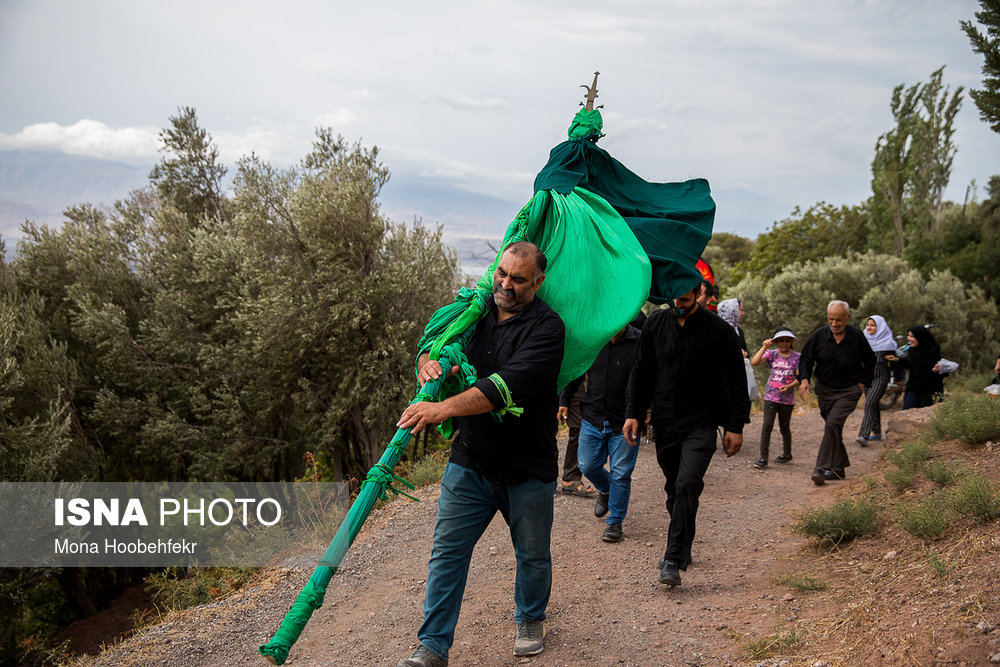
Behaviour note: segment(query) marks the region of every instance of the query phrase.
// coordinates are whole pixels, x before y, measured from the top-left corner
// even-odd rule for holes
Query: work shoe
[[[422,644],[420,644],[410,657],[399,661],[396,667],[447,667],[448,661],[440,657]]]
[[[824,469],[819,467],[815,467],[811,477],[812,480],[817,486],[825,484],[826,478]]]
[[[598,493],[597,499],[595,505],[594,511],[595,517],[599,518],[605,516],[609,510],[608,502],[609,504],[609,493]]]
[[[681,579],[677,563],[672,560],[663,559],[659,580],[661,584],[666,584],[675,587],[681,585]]]
[[[767,459],[761,458],[752,465],[758,469],[766,469],[768,465]]]
[[[846,475],[845,471],[842,469],[828,469],[824,471],[824,476],[826,480],[841,480],[845,479]]]
[[[791,455],[786,456],[783,454],[775,458],[774,462],[778,464],[785,464],[789,463],[793,459]]]
[[[544,637],[545,633],[542,621],[534,620],[528,620],[517,624],[517,630],[513,653],[517,656],[530,656],[538,654],[542,652],[544,647]]]
[[[864,437],[860,436],[859,435],[856,439],[857,444],[862,447],[867,447],[867,441]]]
[[[613,523],[607,525],[605,530],[601,538],[604,542],[612,543],[621,541],[623,534],[622,523]]]

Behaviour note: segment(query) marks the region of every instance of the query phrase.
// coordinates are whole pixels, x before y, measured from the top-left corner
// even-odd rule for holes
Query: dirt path
[[[792,418],[794,462],[760,471],[751,466],[758,457],[760,414],[747,426],[744,450],[729,460],[719,450],[707,474],[692,563],[676,590],[659,584],[656,565],[664,550],[667,522],[662,477],[651,445],[640,449],[623,543],[607,544],[599,540],[604,520],[594,518],[592,500],[556,493],[553,536],[554,586],[548,611],[546,649],[539,657],[519,659],[512,656],[514,558],[505,524],[498,516],[477,547],[451,657],[452,665],[710,665],[743,664],[739,638],[770,635],[777,622],[791,623],[811,605],[772,583],[771,577],[782,569],[782,560],[804,543],[786,528],[800,509],[830,502],[844,481],[817,487],[809,479],[823,426],[816,409],[802,411]],[[325,605],[316,613],[290,655],[288,665],[390,665],[413,650],[420,621],[438,487],[432,484],[418,492],[423,502],[396,501],[372,516],[329,587]],[[217,603],[172,616],[85,664],[104,665],[265,665],[255,648],[269,639],[311,570],[315,556],[303,556],[302,567],[267,571],[260,583]],[[852,442],[848,447],[852,463],[847,476],[855,480],[871,469],[882,447],[860,448]],[[860,409],[848,420],[845,434],[855,434],[861,416]],[[780,452],[780,436],[775,428],[771,456]]]

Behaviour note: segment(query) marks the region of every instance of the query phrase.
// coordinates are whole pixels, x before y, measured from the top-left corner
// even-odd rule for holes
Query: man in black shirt
[[[657,460],[666,477],[666,506],[670,516],[667,545],[661,565],[660,582],[674,586],[681,584],[679,570],[684,570],[691,561],[691,547],[695,534],[695,521],[705,473],[717,446],[716,426],[724,428],[723,447],[728,457],[736,454],[743,444],[742,431],[750,411],[745,366],[741,349],[734,329],[716,315],[697,304],[700,285],[674,300],[674,308],[655,311],[643,326],[638,354],[630,377],[624,434],[630,445],[636,443],[641,422],[651,405]]]
[[[832,301],[827,308],[828,325],[815,331],[806,343],[802,351],[799,366],[800,392],[804,398],[810,390],[810,378],[825,425],[823,438],[820,445],[814,470],[811,477],[816,485],[822,485],[827,480],[845,479],[845,470],[850,464],[842,436],[843,427],[848,417],[856,408],[864,387],[870,386],[874,375],[875,356],[864,334],[850,325],[850,307],[845,301]]]
[[[599,494],[595,507],[595,516],[600,517],[607,515],[606,527],[601,539],[607,542],[619,542],[623,535],[622,524],[626,514],[630,495],[631,475],[636,462],[638,447],[626,443],[621,430],[625,421],[626,393],[629,376],[636,354],[640,337],[639,329],[627,326],[605,345],[586,374],[567,385],[560,397],[560,415],[567,410],[570,401],[586,377],[588,383],[586,393],[581,400],[581,414],[582,418],[577,457],[583,473],[595,486]],[[610,462],[610,474],[604,467],[605,462]]]
[[[420,644],[411,657],[400,661],[397,667],[440,667],[447,664],[474,547],[498,510],[509,525],[517,562],[514,594],[517,629],[514,654],[523,656],[539,654],[543,648],[543,624],[552,581],[550,543],[555,483],[558,471],[556,439],[557,378],[563,355],[565,329],[560,317],[535,295],[544,278],[546,258],[534,244],[519,241],[504,249],[494,275],[494,293],[465,350],[480,379],[467,390],[440,402],[418,402],[405,409],[397,425],[414,431],[456,416],[459,428],[442,481],[437,519],[425,593],[424,621],[418,632]],[[443,374],[440,365],[423,354],[418,360],[418,380],[422,384]]]

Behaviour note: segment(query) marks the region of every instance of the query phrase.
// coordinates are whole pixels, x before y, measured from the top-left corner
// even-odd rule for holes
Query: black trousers
[[[790,424],[794,404],[781,404],[770,401],[764,401],[763,418],[760,445],[760,460],[768,460],[771,435],[776,415],[777,416],[783,444],[783,456],[792,457],[791,446],[792,442]]]
[[[586,383],[581,383],[580,387],[569,403],[566,423],[569,430],[566,450],[564,455],[562,480],[567,482],[582,481],[582,473],[579,467],[577,458],[579,435],[582,423],[580,400],[586,393]]]
[[[666,478],[665,489],[667,494],[666,507],[670,517],[667,544],[664,558],[676,562],[680,570],[685,570],[691,559],[691,547],[695,536],[696,518],[700,496],[704,488],[703,478],[717,447],[717,432],[713,426],[682,433],[657,429],[655,440],[657,460]]]
[[[817,456],[816,468],[843,470],[851,465],[843,441],[843,428],[847,418],[856,408],[862,393],[861,387],[857,384],[841,389],[830,388],[814,380],[811,387],[816,395],[821,415],[825,423],[824,433]]]

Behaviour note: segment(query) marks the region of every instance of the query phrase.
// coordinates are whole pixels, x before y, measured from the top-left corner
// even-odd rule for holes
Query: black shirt
[[[626,408],[626,394],[630,372],[636,356],[640,339],[640,331],[630,325],[618,342],[609,342],[602,348],[593,364],[586,374],[569,383],[560,396],[559,405],[568,407],[579,386],[587,378],[587,390],[580,402],[582,418],[599,429],[606,420],[614,431],[620,431],[624,423]]]
[[[813,332],[803,348],[799,365],[798,376],[801,381],[809,380],[815,373],[815,379],[825,386],[834,389],[843,389],[859,383],[870,387],[873,377],[875,362],[875,356],[864,334],[857,328],[846,325],[844,336],[840,343],[836,342],[829,326],[825,326]]]
[[[499,421],[490,413],[457,418],[459,432],[452,446],[451,461],[478,472],[494,483],[507,484],[532,479],[554,482],[558,473],[556,437],[558,400],[556,384],[563,356],[565,331],[562,319],[537,296],[521,311],[499,323],[495,301],[490,296],[488,313],[479,322],[465,350],[466,356],[476,369],[479,380],[474,384],[490,401],[496,409],[503,409],[505,403],[498,388],[487,376],[497,373],[509,389],[513,403],[524,410],[523,415],[504,414]]]
[[[626,416],[643,421],[648,406],[652,405],[652,424],[657,430],[686,433],[696,429],[720,425],[730,432],[741,435],[750,411],[746,370],[739,342],[734,328],[706,308],[698,307],[686,320],[684,326],[680,326],[671,310],[661,309],[651,315],[643,326],[638,354],[630,377]]]

